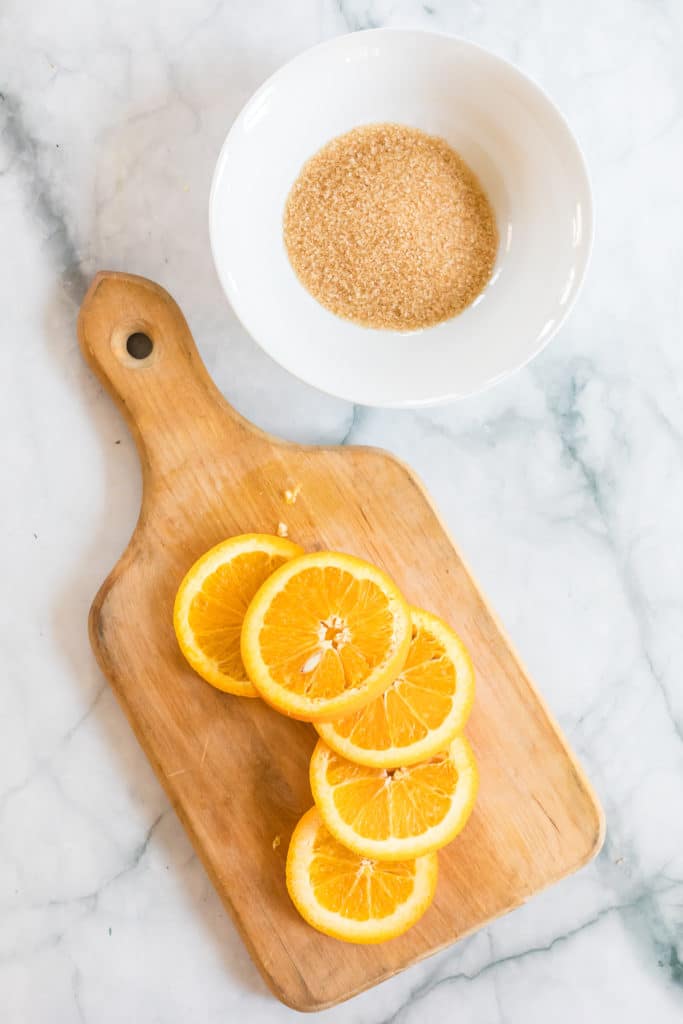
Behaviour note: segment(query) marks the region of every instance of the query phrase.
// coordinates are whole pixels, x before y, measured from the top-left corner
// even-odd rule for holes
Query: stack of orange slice
[[[452,840],[466,824],[476,799],[478,776],[474,755],[462,733],[475,697],[471,661],[460,639],[442,620],[425,611],[410,607],[394,583],[381,569],[349,555],[332,552],[303,553],[297,545],[280,537],[253,534],[230,539],[204,555],[190,570],[179,588],[174,611],[174,624],[180,647],[193,668],[214,687],[242,696],[260,696],[281,713],[313,723],[320,737],[309,766],[315,807],[305,814],[293,833],[288,853],[286,879],[291,899],[305,920],[320,931],[351,942],[378,942],[401,934],[423,914],[434,896],[437,874],[436,850]]]

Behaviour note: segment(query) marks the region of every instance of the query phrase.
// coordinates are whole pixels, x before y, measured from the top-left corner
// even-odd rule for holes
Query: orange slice
[[[220,690],[243,696],[257,697],[258,693],[248,679],[240,654],[240,634],[245,613],[252,598],[263,582],[283,563],[303,553],[303,549],[289,540],[263,534],[247,534],[228,539],[207,552],[192,566],[182,581],[175,600],[173,622],[179,645],[188,662],[201,677]]]
[[[262,698],[288,716],[310,721],[329,720],[355,710],[386,689],[404,665],[410,641],[411,629],[409,607],[391,579],[380,569],[352,556],[333,552],[318,552],[302,556],[282,566],[262,585],[247,611],[242,632],[242,657],[249,676]]]
[[[325,825],[340,843],[362,856],[391,861],[414,858],[439,848],[453,839],[466,824],[476,799],[478,776],[474,755],[464,737],[455,737],[447,750],[413,766],[404,766],[391,770],[359,766],[340,756],[319,740],[311,759],[310,780],[314,799]]]
[[[329,723],[316,724],[317,731],[330,748],[355,763],[382,768],[392,768],[402,765],[412,765],[446,748],[455,735],[462,731],[471,711],[474,697],[474,673],[467,651],[457,635],[440,619],[425,611],[411,608],[412,637],[407,660],[400,674],[382,694],[353,714]]]
[[[303,816],[295,828],[288,851],[286,872],[287,886],[292,901],[303,918],[314,928],[337,939],[358,943],[377,943],[400,935],[419,919],[432,902],[437,882],[437,856],[431,853],[417,859],[388,864],[356,855],[337,842],[324,825],[315,806]]]

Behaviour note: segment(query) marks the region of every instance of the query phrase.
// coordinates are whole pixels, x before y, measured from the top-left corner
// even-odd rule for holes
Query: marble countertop
[[[3,591],[0,619],[4,665],[0,681],[0,1018],[4,1024],[172,1024],[295,1019],[267,991],[221,906],[90,653],[85,625],[90,599],[124,547],[137,515],[141,485],[134,447],[108,397],[80,359],[74,319],[88,280],[98,268],[127,269],[161,281],[182,305],[210,370],[231,403],[260,426],[296,441],[384,445],[417,468],[590,775],[607,811],[605,848],[592,865],[471,938],[319,1018],[337,1024],[458,1020],[462,1024],[679,1022],[683,1017],[683,712],[682,657],[683,364],[682,327],[683,7],[623,0],[540,5],[531,0],[350,2],[174,2],[6,0],[0,11],[1,366]],[[253,89],[286,58],[331,34],[380,25],[428,27],[460,34],[512,60],[543,85],[565,113],[585,149],[595,188],[598,234],[589,278],[567,326],[533,365],[481,397],[435,411],[383,412],[352,406],[307,389],[270,362],[237,325],[217,284],[207,239],[207,193],[214,162],[228,125]]]

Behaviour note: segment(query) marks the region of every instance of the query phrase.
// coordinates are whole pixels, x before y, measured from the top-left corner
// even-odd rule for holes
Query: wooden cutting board
[[[600,848],[604,830],[603,815],[587,780],[416,477],[399,460],[377,449],[345,447],[313,448],[282,442],[253,427],[230,408],[207,375],[180,310],[164,290],[148,280],[124,274],[102,273],[95,278],[79,313],[79,340],[86,359],[117,402],[136,440],[143,471],[143,502],[138,523],[126,551],[98,593],[90,613],[90,635],[95,654],[215,886],[268,984],[280,1000],[299,1010],[317,1010],[344,1000],[461,938],[586,863]],[[464,832],[440,854],[440,878],[435,902],[421,921],[402,937],[377,946],[354,946],[323,936],[304,923],[290,903],[285,886],[285,860],[290,834],[299,816],[313,804],[306,771],[316,736],[311,726],[283,718],[261,702],[222,694],[196,677],[179,652],[172,626],[173,597],[186,570],[202,552],[226,537],[245,532],[275,532],[280,521],[287,523],[290,537],[309,549],[338,549],[373,561],[391,573],[411,603],[433,610],[453,625],[471,651],[477,676],[477,697],[468,732],[480,765],[481,790],[474,814]],[[300,485],[297,504],[285,504],[284,490]]]

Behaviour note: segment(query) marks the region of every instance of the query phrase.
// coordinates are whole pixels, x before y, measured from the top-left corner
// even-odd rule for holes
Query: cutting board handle
[[[117,402],[138,445],[146,484],[150,475],[162,478],[188,457],[194,445],[205,451],[214,437],[223,450],[232,432],[236,444],[248,425],[225,401],[213,383],[199,356],[187,324],[179,308],[169,294],[154,282],[134,275],[104,271],[95,277],[81,306],[78,321],[79,342],[85,358]]]

